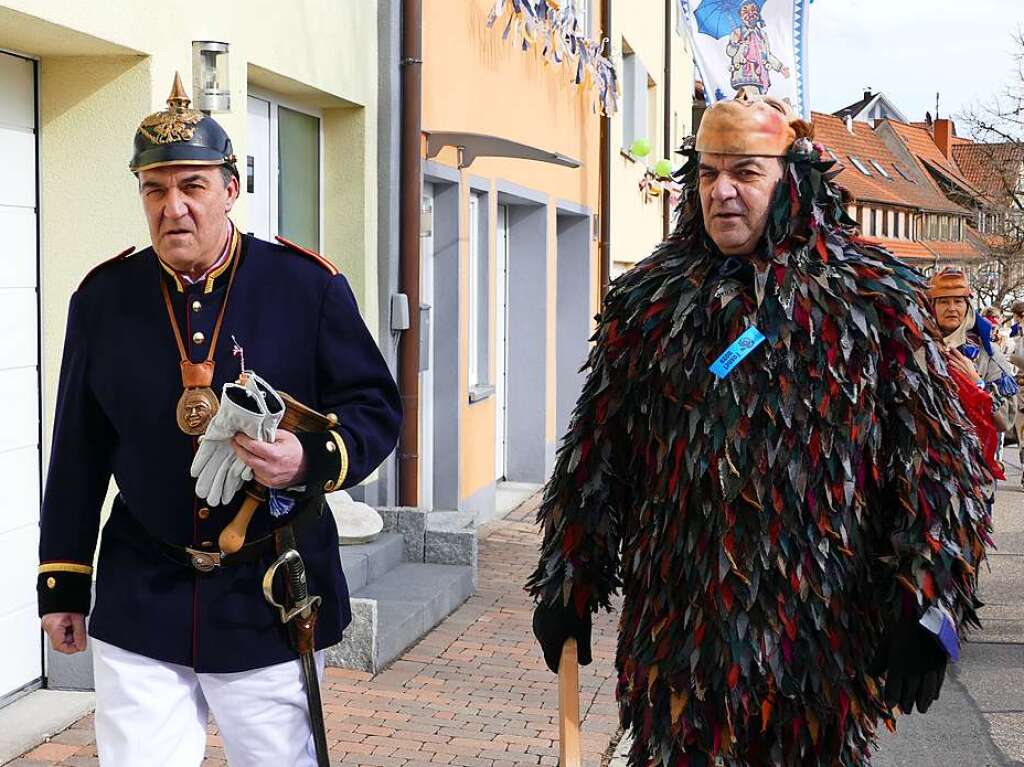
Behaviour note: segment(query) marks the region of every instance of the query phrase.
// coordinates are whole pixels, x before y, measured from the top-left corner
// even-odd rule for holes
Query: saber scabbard
[[[289,524],[275,531],[275,543],[279,556],[267,571],[262,584],[265,597],[270,605],[278,609],[282,622],[287,625],[292,643],[299,655],[305,682],[309,718],[318,767],[330,767],[317,665],[315,659],[315,626],[320,597],[309,594],[304,564],[296,548],[294,533]],[[285,572],[284,585],[285,598],[281,604],[274,598],[273,587],[276,573],[283,567]]]
[[[569,638],[564,644],[559,664],[558,680],[559,684],[559,720],[560,744],[559,763],[560,767],[582,767],[580,736],[579,688],[577,640]]]

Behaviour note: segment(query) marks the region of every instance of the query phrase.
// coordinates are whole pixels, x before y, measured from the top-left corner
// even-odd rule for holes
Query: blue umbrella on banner
[[[767,0],[704,0],[695,12],[699,32],[710,36],[719,39],[732,33],[734,29],[742,25],[740,10],[743,5],[754,4],[760,10]]]

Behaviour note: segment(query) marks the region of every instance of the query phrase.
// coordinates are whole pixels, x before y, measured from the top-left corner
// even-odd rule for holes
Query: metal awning
[[[481,134],[460,132],[442,132],[424,131],[427,136],[427,157],[432,158],[437,156],[443,148],[450,146],[455,147],[459,150],[458,168],[467,168],[479,157],[504,157],[539,161],[571,168],[581,168],[581,162],[558,152],[551,152],[528,145],[495,136]]]

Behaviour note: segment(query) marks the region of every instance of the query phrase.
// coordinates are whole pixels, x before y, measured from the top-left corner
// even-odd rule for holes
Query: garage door
[[[4,403],[4,426],[0,431],[0,488],[4,489],[0,518],[0,636],[0,701],[41,677],[41,653],[35,595],[40,487],[37,258],[35,62],[0,52],[0,165],[3,181],[0,185],[0,232],[4,233],[0,256],[0,402]]]

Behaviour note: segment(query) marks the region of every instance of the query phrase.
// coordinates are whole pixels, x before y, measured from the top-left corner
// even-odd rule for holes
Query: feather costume
[[[589,373],[538,514],[545,535],[540,561],[527,586],[536,599],[575,605],[580,613],[606,606],[621,587],[623,597],[616,663],[621,722],[635,734],[629,765],[759,767],[854,766],[867,764],[878,719],[892,720],[880,697],[881,681],[867,672],[885,626],[940,601],[962,625],[975,623],[975,574],[991,538],[984,488],[990,479],[949,377],[923,291],[923,276],[882,249],[859,239],[818,150],[805,139],[795,143],[773,201],[759,254],[741,259],[721,256],[704,230],[697,189],[696,151],[689,144],[679,224],[654,254],[615,282],[607,296],[586,369]],[[767,339],[722,380],[708,370],[715,359],[752,325]]]

